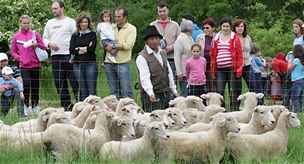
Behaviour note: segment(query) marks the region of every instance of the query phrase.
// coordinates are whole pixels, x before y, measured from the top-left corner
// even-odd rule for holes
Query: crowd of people
[[[275,58],[263,57],[263,52],[251,38],[248,29],[248,25],[245,20],[241,19],[232,20],[228,17],[222,18],[219,24],[219,31],[215,32],[217,25],[211,16],[204,20],[200,26],[191,14],[183,15],[180,24],[172,20],[169,16],[169,5],[162,0],[157,6],[158,19],[152,22],[144,31],[144,41],[145,45],[136,58],[136,64],[138,72],[142,106],[145,111],[151,111],[157,109],[163,109],[169,106],[169,101],[177,96],[199,95],[209,92],[218,92],[230,101],[230,110],[238,110],[240,105],[237,98],[244,90],[243,84],[246,84],[249,91],[271,95],[273,101],[281,100],[284,105],[290,107],[295,112],[301,112],[303,107],[302,102],[304,91],[304,40],[303,36],[304,28],[303,21],[299,19],[294,20],[292,24],[294,36],[293,51],[286,55],[282,52],[278,52]],[[18,66],[8,65],[8,57],[4,50],[0,55],[0,66],[2,70],[0,82],[2,113],[7,115],[10,104],[10,98],[18,97],[18,110],[23,117],[30,110],[39,111],[39,76],[41,68],[41,62],[37,56],[36,48],[50,51],[54,83],[60,98],[61,105],[66,111],[71,109],[73,100],[69,93],[68,82],[71,85],[75,101],[81,101],[90,95],[96,95],[96,88],[98,76],[98,68],[95,50],[99,45],[105,50],[104,61],[104,68],[111,94],[119,98],[126,97],[133,97],[131,72],[130,66],[133,50],[137,35],[137,28],[128,21],[128,10],[122,6],[114,10],[114,17],[111,10],[103,10],[100,15],[100,20],[94,33],[91,17],[82,14],[75,20],[64,14],[64,2],[60,0],[54,0],[51,7],[54,18],[47,21],[42,36],[31,27],[31,17],[24,15],[19,18],[20,30],[15,33],[11,42],[11,55],[16,62]],[[227,89],[229,98],[224,93]],[[100,37],[99,44],[96,37]]]

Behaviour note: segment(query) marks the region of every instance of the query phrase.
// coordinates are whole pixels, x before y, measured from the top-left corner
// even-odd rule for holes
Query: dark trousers
[[[29,103],[31,98],[31,105],[33,107],[37,106],[39,102],[39,72],[40,72],[39,68],[25,69],[27,68],[21,68],[21,74],[23,79],[24,93],[24,98],[25,96],[24,102],[27,107],[29,107],[30,105]]]
[[[250,90],[251,92],[260,93],[264,93],[263,84],[262,80],[261,73],[254,73],[252,69],[251,71],[252,71],[250,75]],[[264,103],[264,99],[263,98],[258,100],[258,105],[262,105]]]
[[[15,103],[16,101],[17,110],[20,116],[23,117],[24,115],[24,101],[20,99],[19,93],[14,93],[14,95],[10,96],[5,96],[3,93],[1,96],[1,103],[2,113],[5,117],[8,113],[10,108],[11,101],[12,103],[15,99],[16,100]]]
[[[96,87],[97,83],[98,71],[97,64],[94,62],[85,62],[83,63],[73,64],[74,72],[77,78],[80,88],[80,101],[82,101],[87,97],[90,95],[96,95]]]
[[[141,97],[142,107],[145,112],[151,112],[155,110],[161,109],[165,109],[169,107],[169,101],[173,99],[174,98],[172,93],[170,92],[157,93],[155,94],[156,102],[151,102],[148,95],[142,89],[141,93]]]
[[[291,109],[291,102],[290,104],[291,96],[291,90],[292,84],[290,74],[289,74],[286,73],[282,75],[283,96],[283,105],[289,109],[290,107]]]
[[[213,80],[211,74],[210,69],[210,65],[208,66],[207,64],[206,77],[207,88],[206,92],[216,92],[216,80]]]
[[[207,93],[206,85],[189,85],[188,90],[188,95],[198,96],[199,97],[203,94]]]
[[[76,101],[78,101],[78,94],[79,86],[77,80],[73,71],[73,66],[70,62],[69,64],[70,55],[53,55],[52,58],[52,64],[53,76],[57,92],[60,96],[61,106],[66,110],[68,110],[70,105],[71,105],[71,99],[68,88],[68,81],[70,82]]]
[[[249,91],[249,87],[250,81],[249,83],[250,75],[250,68],[251,70],[250,65],[246,65],[248,66],[244,66],[242,72],[242,76],[245,81],[248,88]]]
[[[230,109],[231,111],[235,111],[238,110],[239,105],[239,101],[237,99],[238,97],[241,93],[242,87],[241,78],[236,78],[235,74],[231,68],[218,68],[216,73],[217,77],[216,81],[217,85],[217,92],[224,96],[225,98],[225,88],[227,83],[228,87],[228,88],[230,100]]]

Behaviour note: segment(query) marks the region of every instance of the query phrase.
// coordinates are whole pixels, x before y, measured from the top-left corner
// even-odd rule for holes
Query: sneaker
[[[26,116],[30,115],[30,113],[28,108],[25,104],[23,110],[24,116]]]
[[[32,108],[32,112],[36,113],[40,112],[40,109],[42,109],[38,106],[36,106]]]

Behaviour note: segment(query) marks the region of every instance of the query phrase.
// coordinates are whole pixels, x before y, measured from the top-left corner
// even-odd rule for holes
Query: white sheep
[[[92,104],[86,103],[84,102],[85,105],[84,108],[75,118],[71,120],[71,124],[77,127],[82,128],[84,126],[85,122],[86,121],[88,117],[91,112],[96,110],[96,106],[94,105],[90,105]]]
[[[93,130],[80,128],[74,126],[70,124],[54,124],[49,127],[45,132],[45,137],[44,142],[49,145],[57,159],[72,159],[78,156],[80,152],[96,154],[104,143],[112,140],[119,137],[113,135],[125,136],[130,138],[134,136],[134,127],[131,125],[124,122],[124,118],[120,119],[115,117],[115,122],[113,122],[114,117],[113,113],[109,112],[101,111],[96,111],[91,115],[96,114],[96,118],[95,127]],[[116,127],[119,126],[123,128],[117,129]],[[120,124],[115,127],[113,125],[115,124]],[[112,132],[116,130],[117,131],[115,134]],[[124,130],[126,129],[133,129],[131,130]]]
[[[170,118],[169,116],[169,112],[165,110],[154,110],[148,115],[141,114],[136,118],[135,122],[136,136],[137,138],[141,137],[144,133],[145,128],[150,124],[148,123],[155,122],[163,122],[165,128],[170,128],[175,126],[175,121]]]
[[[95,105],[97,108],[102,109],[106,109],[110,111],[110,109],[104,102],[101,97],[96,96],[92,95],[88,96],[87,98],[85,98],[83,102],[90,103],[88,104]]]
[[[223,156],[224,156],[226,136],[228,132],[239,132],[240,128],[236,119],[232,117],[225,117],[219,116],[214,118],[213,125],[211,129],[205,132],[190,133],[178,132],[171,132],[167,134],[171,137],[168,141],[162,141],[166,148],[169,153],[169,159],[174,160],[184,160],[189,161],[194,160],[198,160],[210,163],[219,163]]]
[[[240,124],[241,128],[240,133],[245,134],[260,134],[265,132],[270,128],[272,127],[275,122],[275,118],[273,117],[272,110],[268,108],[265,106],[257,106],[254,111],[252,115],[252,117],[249,123],[247,124]]]
[[[163,124],[160,122],[152,122],[145,128],[144,135],[140,138],[134,140],[122,142],[117,141],[113,141],[105,143],[102,147],[100,151],[100,154],[103,159],[120,160],[134,161],[135,160],[142,160],[150,162],[155,158],[155,156],[159,155],[159,151],[162,147],[162,145],[160,145],[160,139],[168,139],[169,137],[165,132]]]
[[[166,110],[169,114],[167,115],[175,122],[175,126],[169,128],[172,130],[179,129],[187,125],[187,121],[184,116],[183,111],[178,108],[170,107],[171,108],[167,108]]]
[[[276,158],[283,154],[287,152],[288,138],[288,128],[295,128],[300,126],[300,121],[295,113],[284,111],[280,116],[276,127],[274,130],[261,134],[243,134],[229,133],[228,135],[227,144],[229,149],[232,153],[233,156],[237,159],[252,160],[250,159],[260,160],[271,159]]]
[[[221,106],[222,105],[224,101],[224,97],[220,94],[215,92],[209,92],[206,94],[202,94],[200,97],[206,100],[207,107],[209,105],[217,105]]]
[[[124,116],[135,119],[137,117],[138,113],[138,112],[140,109],[141,108],[137,105],[133,104],[127,104],[125,105],[120,107],[116,109],[116,116],[120,117]]]
[[[71,123],[71,118],[64,112],[55,112],[57,113],[52,113],[49,118],[47,124],[47,128],[51,126],[51,125],[56,123],[69,124]]]
[[[238,97],[238,100],[242,102],[241,103],[240,107],[241,111],[236,111],[224,113],[227,116],[235,117],[240,123],[248,123],[250,120],[255,107],[256,107],[258,103],[258,99],[259,99],[263,98],[264,94],[262,93],[257,93],[257,94],[253,92],[248,92],[244,94],[243,94]]]
[[[177,97],[174,99],[169,101],[169,105],[173,107],[180,108],[178,109],[184,110],[188,108],[195,108],[201,111],[204,111],[205,105],[204,106],[203,101],[200,97],[194,96],[189,96],[185,97]]]
[[[44,131],[47,127],[47,123],[49,118],[52,113],[59,112],[64,112],[60,109],[62,108],[54,108],[50,107],[45,109],[40,112],[39,113],[37,118],[22,122],[19,122],[11,126],[11,128],[16,129],[18,129],[24,132],[40,132]]]
[[[108,107],[113,111],[115,111],[117,107],[119,101],[118,100],[116,96],[114,95],[109,95],[111,96],[107,96],[103,98],[102,99],[102,100],[107,106]]]

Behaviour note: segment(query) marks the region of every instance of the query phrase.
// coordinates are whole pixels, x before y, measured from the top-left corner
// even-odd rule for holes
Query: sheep
[[[257,106],[254,111],[252,115],[252,117],[249,123],[250,124],[241,124],[240,123],[241,127],[240,133],[245,134],[260,134],[266,132],[268,128],[272,127],[275,122],[275,119],[272,114],[272,110],[268,108],[265,106]]]
[[[165,128],[170,128],[174,126],[175,126],[175,122],[169,117],[169,112],[165,110],[154,110],[146,117],[148,115],[142,115],[142,117],[137,117],[135,121],[136,136],[137,138],[141,137],[144,133],[144,131],[146,127],[149,123],[157,121],[158,122],[163,122]]]
[[[204,111],[205,105],[203,104],[203,100],[200,98],[196,96],[188,96],[186,97],[177,97],[173,100],[171,100],[169,101],[169,105],[172,107],[176,107],[182,110],[184,110],[188,108],[195,108],[201,111]]]
[[[91,112],[96,110],[96,107],[93,105],[87,103],[83,103],[86,104],[84,108],[78,115],[78,116],[71,120],[71,124],[77,127],[82,128],[84,125],[86,120]]]
[[[99,150],[104,143],[118,138],[118,137],[113,135],[118,135],[132,138],[135,134],[133,126],[124,122],[124,118],[118,119],[116,117],[114,121],[114,116],[112,112],[99,111],[95,111],[90,115],[96,115],[95,128],[92,130],[80,128],[74,126],[70,124],[54,124],[49,127],[45,132],[45,136],[44,143],[48,145],[57,159],[73,159],[77,157],[81,151],[88,152],[88,153],[97,154]],[[113,126],[118,123],[121,128],[118,129]],[[112,132],[116,130],[115,134]],[[130,130],[124,130],[126,129],[132,129]]]
[[[295,128],[300,127],[300,121],[297,116],[297,114],[288,111],[284,111],[280,116],[276,127],[274,130],[261,134],[242,134],[230,133],[228,134],[227,145],[233,156],[237,159],[252,160],[252,159],[259,160],[266,160],[279,157],[281,155],[287,152],[288,138],[288,128]]]
[[[40,112],[39,113],[37,118],[22,122],[19,122],[11,126],[11,128],[16,129],[22,130],[24,132],[40,132],[44,131],[47,127],[47,123],[49,118],[52,113],[59,112],[61,111],[62,112],[61,108],[54,108],[50,107],[45,109]]]
[[[262,93],[257,93],[257,94],[253,92],[248,92],[244,94],[243,94],[238,97],[238,101],[241,101],[241,103],[240,107],[241,111],[236,111],[224,113],[227,116],[235,117],[238,121],[238,122],[243,123],[249,123],[250,120],[255,107],[257,106],[258,100],[259,99],[263,98],[264,94]]]
[[[114,95],[109,95],[111,96],[107,96],[103,98],[102,97],[102,101],[108,106],[106,107],[109,107],[111,111],[115,111],[117,107],[119,101],[118,100],[116,96]]]
[[[51,114],[47,123],[47,128],[51,126],[51,125],[56,123],[69,124],[71,123],[71,118],[64,112],[55,112],[57,113],[53,113]]]
[[[168,139],[169,137],[166,133],[163,124],[160,122],[152,122],[145,128],[144,135],[140,138],[133,140],[124,142],[114,141],[108,142],[103,145],[100,151],[100,156],[104,159],[121,160],[132,161],[137,160],[152,161],[158,154],[159,156],[159,150],[163,147],[160,143],[161,138],[162,139]]]
[[[137,105],[132,104],[129,104],[122,106],[116,109],[116,116],[121,117],[121,116],[125,116],[130,118],[134,118],[135,119],[138,113],[137,112],[139,111],[140,107]]]
[[[106,105],[102,99],[103,98],[101,98],[97,96],[90,95],[91,96],[87,96],[89,97],[85,98],[83,102],[89,103],[89,104],[94,105],[97,107],[95,108],[102,109],[106,109],[110,111],[110,108]]]
[[[188,161],[193,160],[198,160],[211,163],[217,163],[221,160],[224,155],[225,147],[225,143],[226,137],[228,132],[239,132],[240,128],[238,123],[236,119],[232,117],[219,116],[214,118],[212,128],[205,132],[190,133],[178,132],[172,132],[167,134],[171,137],[168,141],[163,141],[163,143],[167,149],[165,152],[168,151],[169,155],[168,155],[170,160],[184,160]]]
[[[72,119],[76,118],[81,112],[89,103],[80,101],[80,102],[75,103],[72,109],[72,111],[65,111],[66,114]]]
[[[177,108],[169,107],[171,108],[167,108],[166,110],[169,114],[167,115],[175,122],[175,126],[174,127],[170,127],[171,130],[178,129],[179,129],[187,125],[187,121],[184,116],[182,111],[178,108]]]
[[[193,124],[188,127],[186,127],[182,129],[178,130],[181,132],[186,132],[191,133],[203,131],[209,131],[207,130],[211,129],[212,125],[212,121],[211,123],[207,123],[199,122],[194,124]]]
[[[206,100],[207,107],[209,105],[217,105],[221,106],[222,105],[224,101],[224,97],[220,94],[215,92],[210,92],[206,94],[202,94],[200,97],[205,100]]]

